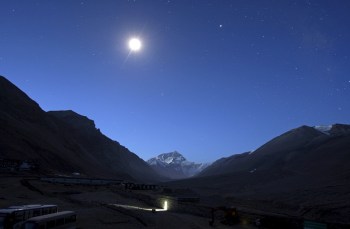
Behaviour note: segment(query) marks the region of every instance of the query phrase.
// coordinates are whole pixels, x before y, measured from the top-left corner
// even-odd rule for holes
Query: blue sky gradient
[[[253,0],[249,1],[212,0],[128,1],[59,0],[53,1],[5,1],[0,1],[0,73],[21,88],[45,110],[62,110],[71,109],[92,119],[104,134],[119,142],[146,160],[158,154],[177,150],[190,160],[200,162],[212,161],[222,157],[255,149],[272,138],[290,129],[303,125],[316,125],[338,123],[349,123],[350,117],[350,29],[350,1],[324,1],[320,0],[280,1]],[[142,39],[143,47],[140,52],[129,54],[127,43],[132,35]]]

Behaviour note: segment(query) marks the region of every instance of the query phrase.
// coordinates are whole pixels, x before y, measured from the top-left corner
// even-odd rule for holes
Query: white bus
[[[20,228],[21,224],[26,220],[32,217],[48,214],[57,212],[57,205],[42,205],[36,204],[38,205],[30,205],[12,206],[4,209],[0,209],[0,229],[11,229],[16,228],[14,229]]]
[[[76,213],[73,211],[64,211],[60,212],[44,215],[31,218],[22,224],[22,229],[75,229],[76,227]]]

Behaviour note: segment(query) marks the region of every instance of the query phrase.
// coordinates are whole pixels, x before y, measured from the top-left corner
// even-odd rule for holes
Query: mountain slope
[[[187,161],[185,157],[176,151],[173,152],[161,154],[156,157],[149,159],[147,162],[152,168],[160,174],[164,176],[168,177],[172,179],[181,179],[191,177],[199,173],[209,165],[208,163],[196,163]]]
[[[330,128],[318,128],[303,126],[287,132],[271,140],[253,152],[245,153],[218,160],[194,178],[172,182],[171,184],[180,187],[190,187],[205,195],[216,195],[225,196],[223,203],[251,208],[257,210],[283,213],[300,217],[323,221],[350,223],[347,216],[350,211],[350,169],[349,165],[350,161],[350,125],[335,124]]]
[[[230,157],[221,159],[215,162],[210,166],[199,174],[198,176],[208,176],[236,172],[251,172],[259,170],[279,169],[287,171],[300,173],[302,171],[310,170],[311,165],[319,170],[324,167],[322,165],[326,159],[329,163],[332,161],[334,167],[336,167],[341,158],[348,157],[347,152],[348,146],[342,146],[342,150],[335,151],[332,149],[327,149],[332,143],[337,144],[338,138],[347,138],[350,133],[348,125],[334,124],[327,134],[313,127],[303,126],[300,127],[287,132],[275,138],[263,145],[253,152],[235,155]],[[328,154],[327,158],[320,157],[320,154]],[[300,166],[305,162],[310,164],[310,166]],[[337,148],[337,146],[335,145],[331,147]],[[322,152],[318,151],[323,148]]]
[[[117,142],[111,140],[102,134],[95,126],[93,121],[72,111],[46,112],[41,109],[37,103],[30,99],[27,95],[6,79],[0,76],[0,123],[1,127],[0,132],[0,158],[27,160],[28,159],[39,161],[41,171],[47,173],[66,173],[79,172],[88,176],[116,178],[124,179],[155,180],[160,178],[144,161]]]

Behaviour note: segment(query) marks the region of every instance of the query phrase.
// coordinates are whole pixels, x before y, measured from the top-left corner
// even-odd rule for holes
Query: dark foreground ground
[[[126,209],[118,207],[115,207],[111,204],[118,204],[149,208],[156,207],[149,205],[149,199],[144,196],[155,196],[154,191],[125,191],[119,185],[109,186],[97,186],[69,185],[45,183],[32,177],[27,177],[4,175],[0,175],[0,208],[4,208],[13,205],[36,204],[57,204],[60,211],[67,210],[72,210],[76,212],[78,220],[77,223],[78,228],[143,228],[189,228],[193,229],[206,228],[225,228],[248,229],[256,227],[244,221],[241,225],[230,226],[224,225],[219,222],[220,218],[215,222],[213,227],[209,226],[209,217],[198,216],[201,214],[193,214],[169,211],[153,213],[150,211]],[[203,212],[203,215],[209,215],[209,212]]]

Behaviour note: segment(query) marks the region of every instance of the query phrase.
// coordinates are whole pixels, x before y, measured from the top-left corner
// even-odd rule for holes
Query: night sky
[[[73,110],[94,120],[101,132],[125,146],[144,159],[175,150],[179,151],[189,160],[199,162],[213,161],[221,157],[253,150],[279,134],[301,125],[325,125],[335,123],[350,123],[350,1],[320,0],[281,1],[214,0],[143,0],[88,1],[58,0],[54,1],[10,0],[0,0],[0,74],[6,77],[29,95],[45,110]],[[142,43],[142,49],[138,52],[130,52],[127,41],[132,37],[138,37]]]

